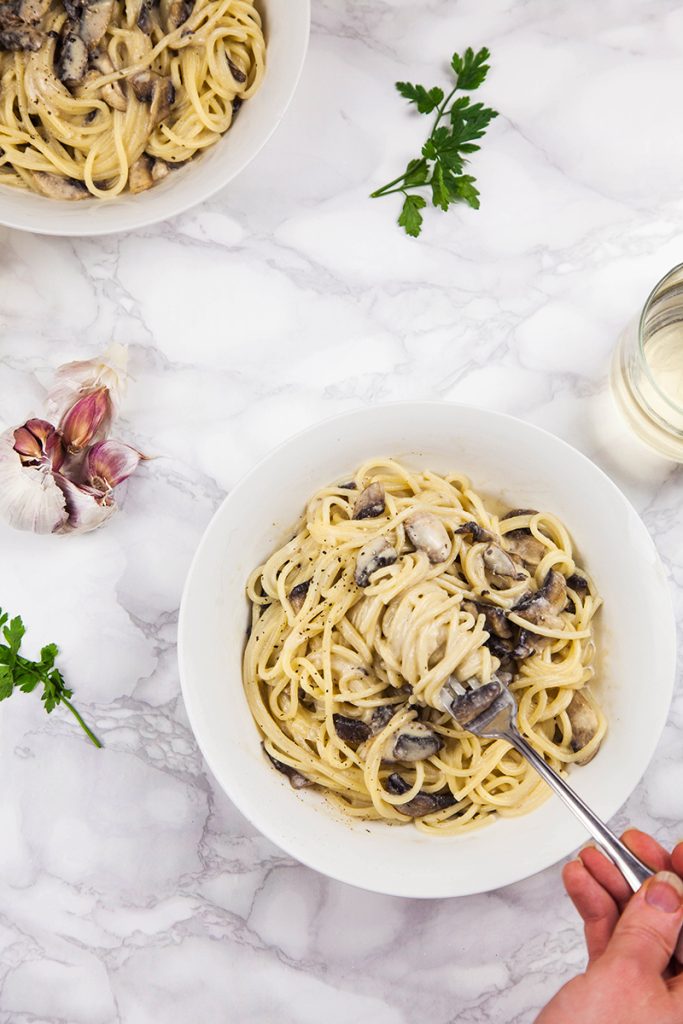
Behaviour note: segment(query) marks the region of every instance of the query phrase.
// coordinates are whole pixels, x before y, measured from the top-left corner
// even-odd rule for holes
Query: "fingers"
[[[622,909],[634,893],[617,867],[602,853],[594,847],[590,846],[583,849],[579,855],[585,867],[595,879],[610,895]],[[629,829],[621,836],[626,846],[654,871],[671,870],[671,857],[659,843],[648,835],[635,829]]]
[[[640,972],[661,976],[667,967],[676,947],[683,922],[683,880],[677,875],[667,871],[658,873],[646,882],[627,904],[615,927],[606,955],[617,960],[626,960],[637,964]]]
[[[563,870],[563,880],[568,894],[584,923],[584,930],[589,960],[595,960],[604,953],[612,936],[619,917],[619,910],[614,900],[609,894],[595,879],[579,859],[566,864]]]
[[[683,876],[683,841],[677,844],[672,853],[672,863],[673,869],[678,875]]]

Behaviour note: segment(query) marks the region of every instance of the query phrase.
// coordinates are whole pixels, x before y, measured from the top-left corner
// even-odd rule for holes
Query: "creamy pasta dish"
[[[0,3],[0,183],[26,189],[57,199],[111,198],[125,191],[143,192],[214,143],[228,130],[241,104],[258,90],[265,69],[265,46],[260,17],[252,0],[5,0]]]
[[[295,535],[254,572],[247,585],[252,618],[242,666],[246,695],[270,762],[297,787],[316,787],[353,816],[396,824],[411,822],[422,830],[449,834],[478,827],[495,815],[517,815],[544,800],[547,790],[530,765],[504,740],[480,739],[460,728],[444,709],[440,695],[446,685],[460,695],[498,679],[516,696],[520,732],[555,769],[586,763],[596,754],[606,730],[606,720],[588,686],[594,674],[593,620],[601,601],[588,574],[576,563],[567,528],[551,513],[533,509],[493,509],[462,475],[416,472],[393,460],[375,460],[362,465],[352,479],[324,488],[312,497]]]

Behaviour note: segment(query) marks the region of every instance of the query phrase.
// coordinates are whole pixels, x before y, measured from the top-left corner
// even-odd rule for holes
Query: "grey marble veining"
[[[672,0],[561,4],[546,0],[317,1],[311,49],[299,92],[279,132],[247,172],[219,197],[163,226],[104,240],[47,239],[0,230],[0,427],[39,413],[52,367],[99,352],[112,339],[129,343],[134,377],[118,433],[157,457],[131,480],[122,513],[89,537],[32,537],[0,528],[1,603],[25,615],[32,643],[59,641],[66,675],[107,748],[96,752],[59,709],[48,720],[36,699],[19,695],[0,708],[0,1024],[233,1024],[342,1024],[355,1019],[381,1024],[526,1024],[559,984],[584,964],[580,930],[554,868],[505,890],[455,901],[416,902],[366,894],[329,881],[294,863],[254,831],[215,786],[192,739],[179,692],[174,643],[181,587],[196,543],[226,490],[276,442],[321,417],[374,402],[411,397],[464,401],[517,414],[567,439],[608,471],[640,510],[671,575],[679,620],[683,614],[683,476],[627,435],[606,391],[609,359],[618,334],[661,274],[683,258],[683,137],[680,128],[683,10]],[[469,44],[492,48],[493,70],[483,93],[501,112],[473,165],[482,191],[482,211],[429,212],[421,241],[408,240],[396,228],[394,199],[370,202],[367,192],[395,175],[419,144],[423,127],[393,92],[395,78],[430,82],[451,51]],[[670,843],[683,836],[683,698],[678,692],[656,758],[614,825],[636,824]]]

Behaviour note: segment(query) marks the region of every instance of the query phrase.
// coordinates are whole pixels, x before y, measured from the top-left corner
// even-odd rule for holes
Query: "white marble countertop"
[[[681,86],[683,78],[683,11],[676,0],[559,4],[553,0],[317,0],[310,53],[299,92],[279,132],[249,171],[212,202],[157,228],[102,240],[55,240],[0,230],[0,427],[39,413],[50,370],[65,360],[93,355],[113,339],[130,343],[134,377],[118,435],[162,456],[131,480],[123,511],[98,533],[83,537],[35,537],[0,529],[0,603],[25,616],[33,644],[57,640],[76,699],[107,745],[95,751],[61,709],[48,719],[34,697],[18,695],[0,708],[2,799],[0,806],[0,1024],[226,1024],[344,1024],[353,1019],[382,1024],[524,1022],[584,960],[580,930],[555,868],[505,890],[457,901],[413,902],[354,891],[295,864],[253,830],[215,785],[193,741],[181,700],[174,644],[181,588],[196,542],[224,494],[254,461],[290,433],[329,414],[380,401],[420,397],[469,402],[519,415],[569,440],[611,474],[643,515],[674,581],[679,617],[683,612],[683,476],[630,438],[612,408],[606,380],[614,340],[659,276],[683,257]],[[429,82],[439,61],[468,44],[492,48],[493,70],[483,93],[501,112],[473,166],[482,190],[482,211],[429,212],[422,239],[409,240],[394,226],[395,202],[366,198],[411,156],[422,129],[392,89],[397,77]],[[615,824],[632,822],[670,843],[683,835],[682,696],[679,692],[655,760]]]

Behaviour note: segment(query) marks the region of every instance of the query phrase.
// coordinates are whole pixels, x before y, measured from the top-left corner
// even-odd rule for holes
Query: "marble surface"
[[[59,709],[48,720],[35,699],[19,695],[0,708],[0,1024],[188,1024],[192,1022],[433,1024],[528,1023],[554,989],[585,962],[580,930],[555,868],[501,891],[456,901],[415,902],[370,895],[326,880],[293,862],[255,832],[216,787],[195,746],[180,696],[174,644],[182,584],[196,543],[224,493],[271,445],[322,416],[372,403],[412,397],[464,401],[517,414],[566,438],[610,473],[639,509],[671,574],[679,618],[683,613],[683,476],[630,438],[611,405],[606,376],[615,339],[660,275],[683,258],[682,137],[680,127],[683,12],[676,0],[559,4],[551,0],[316,0],[310,53],[299,92],[279,132],[249,171],[212,202],[157,228],[100,240],[49,240],[0,229],[0,427],[39,413],[50,371],[63,361],[95,354],[112,339],[129,343],[134,376],[118,434],[159,457],[130,482],[123,511],[98,533],[84,537],[32,537],[0,528],[0,603],[25,615],[33,645],[56,639],[76,697],[107,746],[97,752]],[[482,190],[482,211],[429,212],[421,241],[406,239],[394,225],[395,197],[372,203],[366,193],[395,174],[416,147],[422,128],[392,90],[397,77],[428,82],[450,49],[489,44],[495,65],[484,95],[501,113],[473,166]],[[636,823],[669,843],[683,836],[682,695],[678,692],[657,756],[614,824]]]

